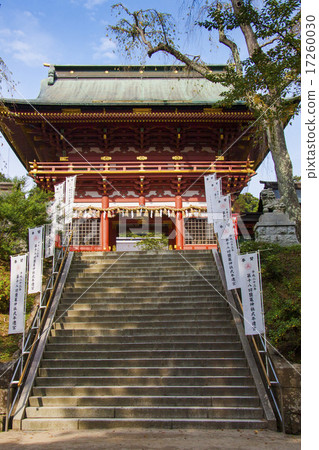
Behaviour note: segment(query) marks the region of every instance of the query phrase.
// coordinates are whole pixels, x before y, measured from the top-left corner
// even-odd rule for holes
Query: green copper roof
[[[135,104],[154,105],[169,104],[173,105],[182,104],[201,104],[208,105],[213,104],[221,100],[221,94],[226,88],[218,84],[212,83],[195,73],[190,73],[180,66],[142,66],[50,66],[48,78],[42,81],[39,97],[31,103],[46,104],[75,105],[114,105]],[[223,66],[211,66],[211,71],[221,71]]]

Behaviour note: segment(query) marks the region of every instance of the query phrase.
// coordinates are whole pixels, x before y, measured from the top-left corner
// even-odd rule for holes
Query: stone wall
[[[283,399],[283,403],[285,427],[285,432],[289,434],[301,434],[301,375],[300,377],[301,369],[301,364],[293,364],[291,365],[282,358],[281,357],[272,355],[272,358],[279,381],[281,385]],[[280,399],[279,388],[277,391],[277,398]]]
[[[3,431],[4,422],[4,418],[6,414],[8,386],[11,380],[13,373],[13,367],[8,370],[7,369],[9,365],[10,367],[10,363],[0,363],[0,375],[4,373],[4,375],[0,377],[0,431]]]

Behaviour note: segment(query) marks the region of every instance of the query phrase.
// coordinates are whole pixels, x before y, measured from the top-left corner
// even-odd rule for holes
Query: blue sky
[[[18,88],[12,96],[30,99],[38,96],[41,80],[47,76],[48,68],[43,67],[43,63],[60,64],[116,64],[137,63],[140,61],[128,61],[124,55],[120,56],[116,52],[116,43],[106,38],[106,25],[115,22],[115,17],[111,13],[112,0],[56,0],[52,1],[34,0],[2,0],[0,10],[0,54],[11,71]],[[203,60],[210,64],[221,64],[226,62],[230,54],[218,44],[216,35],[210,42],[206,33],[202,31],[188,35],[184,33],[181,36],[181,49],[187,53],[201,55]],[[129,9],[159,8],[163,12],[168,12],[174,15],[183,31],[187,17],[182,0],[173,2],[166,0],[159,1],[130,0],[123,2]],[[300,119],[296,118],[292,126],[287,127],[286,138],[294,169],[294,174],[300,175]],[[5,142],[1,147],[0,170],[11,176],[24,175],[25,171]],[[275,174],[271,157],[267,157],[256,175],[245,190],[258,196],[261,186],[258,180],[276,180]],[[168,57],[156,57],[145,61],[150,64],[163,63],[170,63]],[[3,96],[10,96],[4,92]]]

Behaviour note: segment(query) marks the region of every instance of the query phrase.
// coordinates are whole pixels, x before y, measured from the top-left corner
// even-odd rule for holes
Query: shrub
[[[10,287],[10,272],[8,268],[4,266],[0,266],[0,313],[4,314],[8,314],[9,312]]]
[[[275,347],[288,359],[293,362],[300,362],[301,346],[301,260],[301,249],[300,245],[288,247],[282,247],[276,244],[260,243],[249,241],[241,244],[241,253],[250,252],[260,250],[261,265],[265,319],[267,336],[271,343]]]
[[[136,235],[133,237],[141,237],[142,239],[141,241],[136,243],[137,246],[141,248],[141,250],[145,250],[158,251],[165,249],[167,249],[168,244],[168,240],[167,236],[160,234],[156,234],[151,232],[143,236],[140,236]]]

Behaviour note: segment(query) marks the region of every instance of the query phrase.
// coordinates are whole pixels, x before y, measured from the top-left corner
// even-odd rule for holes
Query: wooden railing
[[[73,162],[66,161],[58,162],[30,162],[30,175],[42,175],[52,174],[61,175],[97,173],[103,175],[124,173],[145,172],[154,173],[152,172],[170,173],[174,172],[183,173],[211,172],[222,173],[254,174],[253,165],[253,161],[227,161],[217,160],[212,162],[206,161],[170,161],[166,162],[160,161],[138,161],[114,162],[110,161],[92,162],[87,161]]]

